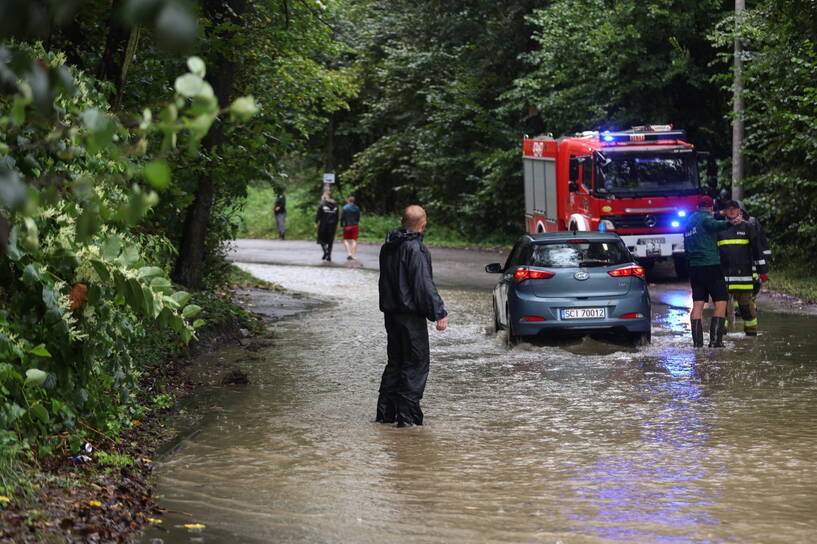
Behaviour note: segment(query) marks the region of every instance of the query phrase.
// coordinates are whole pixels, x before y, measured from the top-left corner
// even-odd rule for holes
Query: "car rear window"
[[[616,265],[632,262],[632,257],[624,245],[620,240],[591,241],[583,240],[574,240],[552,243],[542,243],[534,244],[530,256],[529,266],[560,268],[572,267],[600,267]]]

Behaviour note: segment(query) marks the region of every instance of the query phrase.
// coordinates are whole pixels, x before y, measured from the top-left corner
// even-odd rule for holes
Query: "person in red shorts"
[[[355,199],[353,195],[347,198],[347,203],[343,207],[341,217],[341,224],[343,228],[343,242],[347,252],[347,260],[356,260],[356,255],[357,239],[359,235],[359,229],[360,211],[359,207],[355,204]]]

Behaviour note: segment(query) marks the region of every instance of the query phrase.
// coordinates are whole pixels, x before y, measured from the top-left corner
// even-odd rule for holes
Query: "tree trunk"
[[[108,26],[108,31],[102,56],[97,74],[99,79],[110,81],[116,85],[118,91],[120,91],[119,87],[124,59],[126,43],[129,37],[129,32],[120,19],[118,14],[126,0],[113,0],[111,4],[111,9]]]
[[[209,224],[211,211],[215,196],[216,181],[209,171],[200,178],[194,201],[186,211],[185,222],[177,260],[173,274],[174,280],[192,289],[201,289],[206,237]],[[230,46],[221,46],[208,60],[208,78],[220,105],[224,106],[230,103],[233,94],[236,66],[229,56]],[[236,26],[241,26],[241,16],[246,12],[246,0],[206,0],[203,4],[203,15],[212,20],[221,20],[230,19]],[[202,151],[209,156],[223,142],[223,123],[217,119],[202,142]],[[232,37],[232,32],[218,37],[218,42],[227,43]],[[216,36],[211,36],[213,42]]]
[[[733,120],[732,159],[732,198],[736,200],[742,200],[744,195],[743,189],[744,169],[744,161],[742,151],[744,135],[744,122],[743,77],[742,46],[739,36],[736,35],[734,45],[734,75]],[[745,0],[735,0],[736,31],[739,32],[745,7]]]

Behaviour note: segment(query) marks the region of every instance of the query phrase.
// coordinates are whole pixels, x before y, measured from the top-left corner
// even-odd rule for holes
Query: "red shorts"
[[[354,225],[352,226],[343,226],[343,240],[357,240],[359,233],[359,225]]]

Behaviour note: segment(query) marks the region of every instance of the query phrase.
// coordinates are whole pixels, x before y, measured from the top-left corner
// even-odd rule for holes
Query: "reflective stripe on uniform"
[[[770,250],[763,250],[762,253],[764,255],[771,255],[772,253],[772,251]]]
[[[758,323],[758,322],[757,318],[747,321],[744,321],[744,326],[747,327],[756,327]]]
[[[755,287],[751,284],[730,284],[728,287],[729,290],[751,290]]]
[[[725,239],[723,240],[719,240],[717,243],[718,246],[727,245],[749,245],[749,239]]]
[[[753,276],[725,276],[725,281],[730,282],[750,282],[753,280]]]
[[[761,259],[761,260],[754,261],[754,264],[757,265],[765,265],[766,263],[765,259]]]

